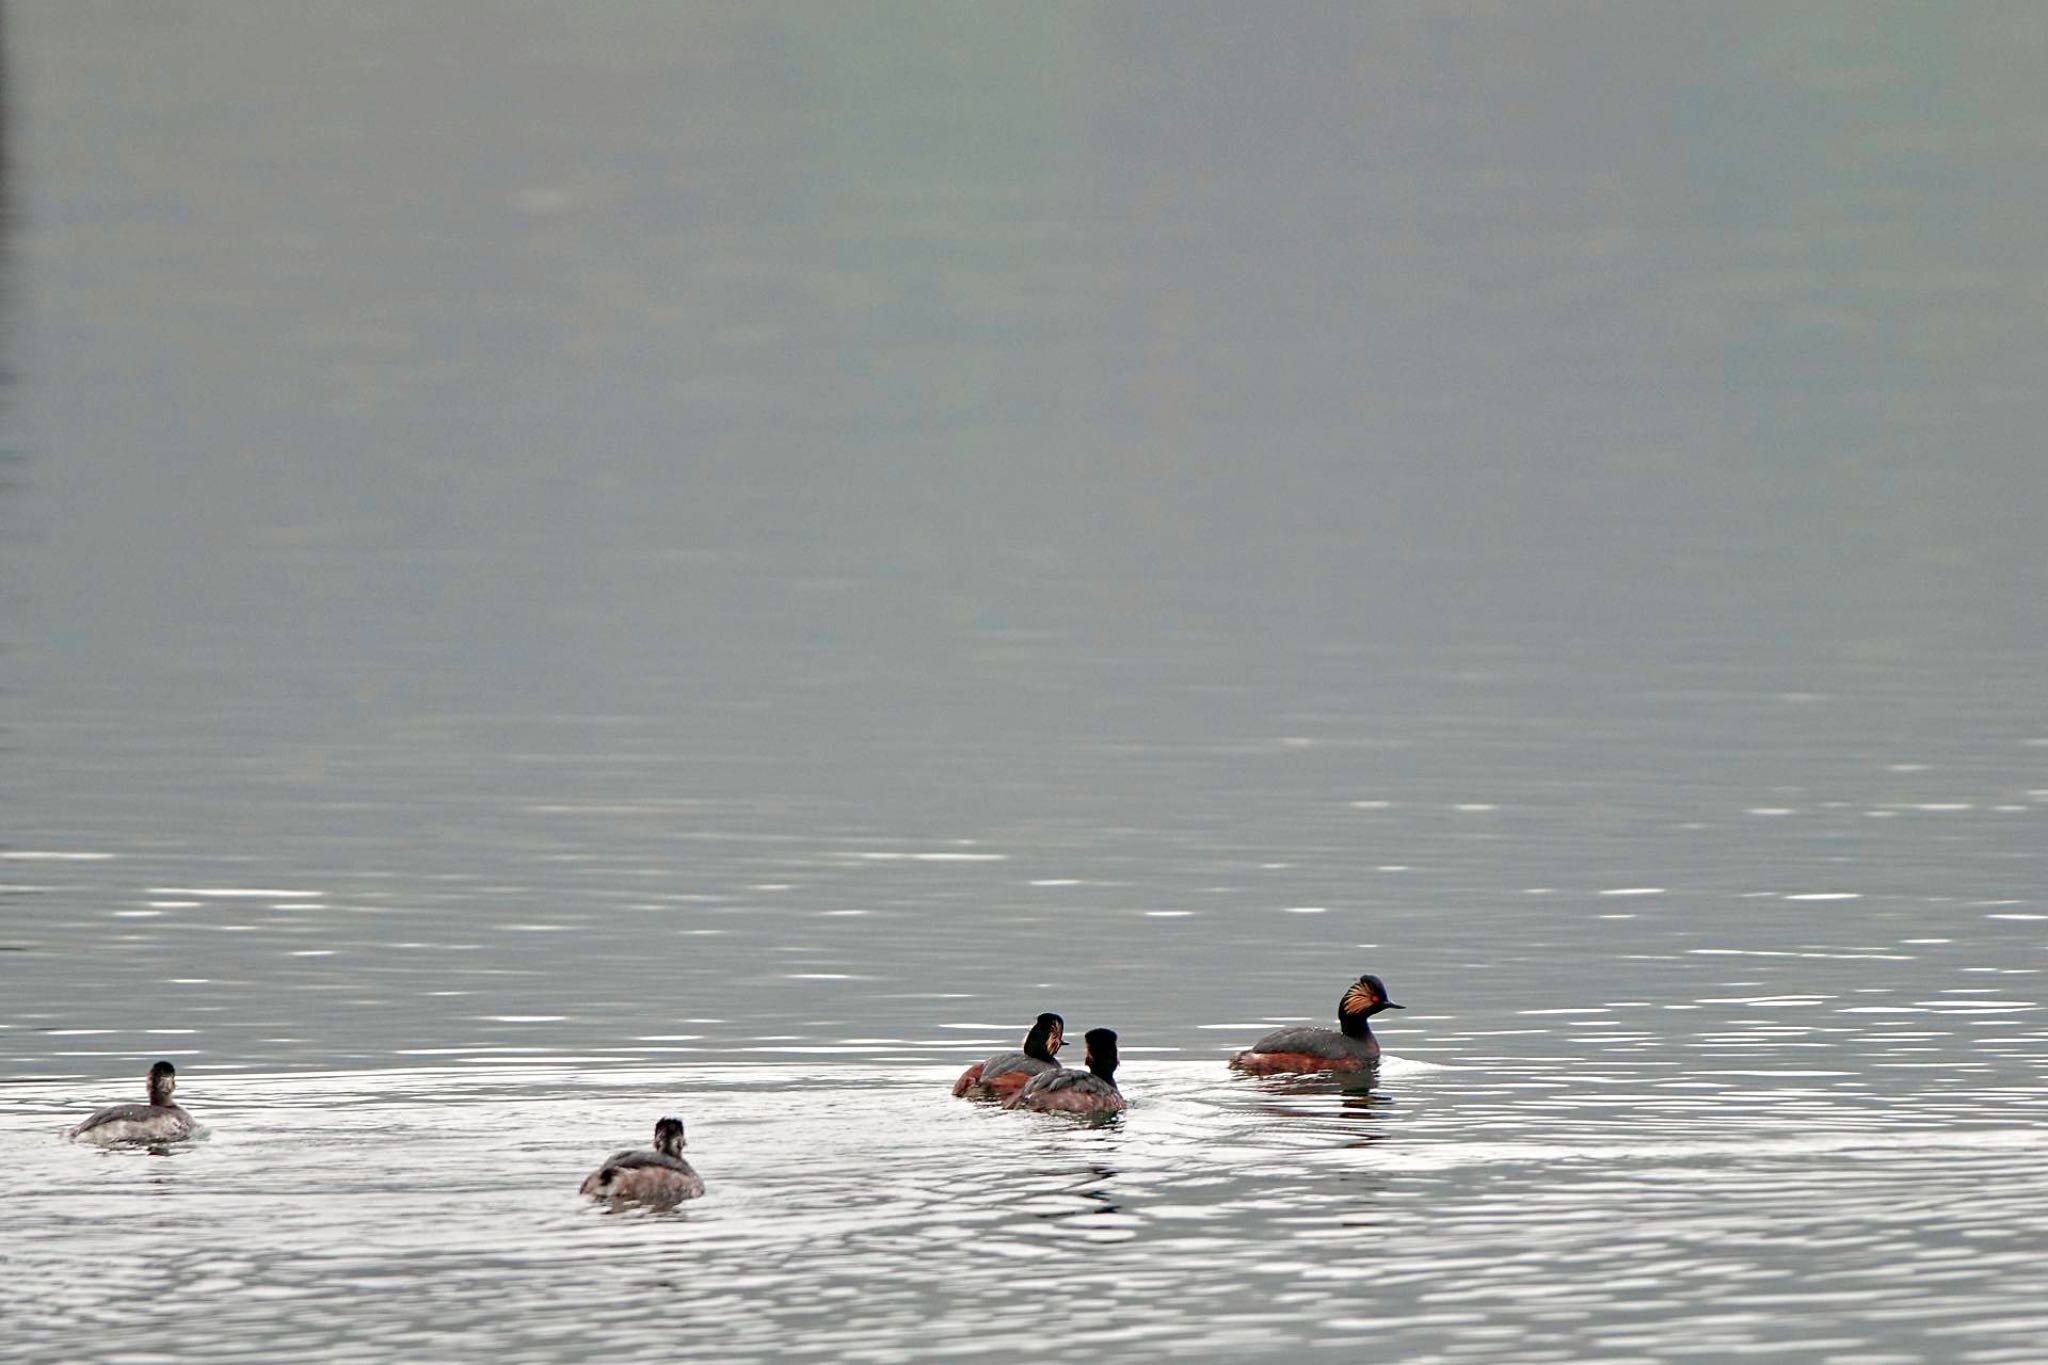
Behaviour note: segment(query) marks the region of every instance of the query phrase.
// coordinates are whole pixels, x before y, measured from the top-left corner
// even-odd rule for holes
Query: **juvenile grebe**
[[[152,1066],[147,1077],[148,1104],[125,1104],[103,1108],[69,1130],[67,1138],[103,1144],[169,1141],[189,1137],[195,1126],[188,1112],[171,1100],[176,1087],[175,1068],[167,1061],[159,1061]]]
[[[1370,1016],[1386,1008],[1406,1008],[1389,1000],[1384,984],[1377,976],[1366,974],[1349,987],[1340,1001],[1338,1012],[1340,1030],[1310,1027],[1293,1027],[1272,1032],[1257,1041],[1250,1049],[1235,1054],[1228,1063],[1232,1069],[1259,1074],[1362,1070],[1374,1067],[1381,1052],[1367,1020]]]
[[[956,1096],[1007,1099],[1035,1076],[1059,1069],[1055,1056],[1063,1044],[1063,1019],[1057,1013],[1041,1013],[1026,1035],[1021,1050],[999,1053],[966,1069],[954,1083],[952,1093]]]
[[[671,1116],[660,1119],[656,1125],[653,1150],[635,1149],[616,1152],[582,1183],[579,1193],[604,1199],[637,1201],[658,1204],[673,1203],[703,1195],[704,1182],[680,1154],[686,1144],[682,1119]]]
[[[1060,1069],[1036,1075],[1005,1103],[1005,1107],[1080,1113],[1113,1113],[1127,1108],[1113,1077],[1118,1065],[1117,1034],[1108,1028],[1096,1028],[1084,1034],[1086,1070]]]

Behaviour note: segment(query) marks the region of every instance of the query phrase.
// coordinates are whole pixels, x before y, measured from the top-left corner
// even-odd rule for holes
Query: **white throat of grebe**
[[[158,1106],[168,1106],[176,1087],[175,1071],[171,1064],[161,1060],[151,1068],[146,1083],[149,1103]]]

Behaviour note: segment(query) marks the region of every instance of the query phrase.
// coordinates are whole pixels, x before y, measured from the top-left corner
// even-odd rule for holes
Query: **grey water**
[[[0,10],[0,1307],[0,1355],[223,1359],[1166,1359],[2036,1361],[2048,1353],[2037,1266],[2048,1251],[2048,536],[2046,24],[2029,5],[767,7],[12,3]],[[1121,1033],[1128,1112],[1098,1126],[954,1102],[946,1083],[1046,1009]],[[1280,1021],[1323,1021],[1363,970],[1409,1006],[1377,1020],[1388,1060],[1366,1086],[1233,1078],[1223,1059]],[[581,1176],[677,1110],[708,1195],[667,1215],[579,1201]],[[98,1152],[59,1136],[91,1107],[134,1099],[163,1056],[203,1134],[162,1151]]]

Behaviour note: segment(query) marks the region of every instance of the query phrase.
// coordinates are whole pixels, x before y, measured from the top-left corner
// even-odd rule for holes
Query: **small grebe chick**
[[[966,1069],[954,1083],[952,1093],[957,1097],[1008,1099],[1034,1077],[1058,1069],[1056,1055],[1063,1044],[1063,1019],[1056,1013],[1041,1013],[1026,1035],[1021,1051],[1008,1051],[994,1055]]]
[[[686,1143],[683,1121],[670,1115],[657,1121],[653,1149],[631,1149],[614,1153],[582,1183],[579,1193],[600,1198],[669,1204],[703,1195],[705,1187],[701,1178],[680,1154]]]
[[[190,1114],[171,1100],[176,1087],[175,1068],[167,1061],[159,1061],[152,1066],[147,1078],[148,1104],[124,1104],[103,1108],[69,1130],[66,1136],[72,1139],[102,1144],[172,1141],[190,1136],[195,1127]]]
[[[1127,1106],[1113,1078],[1118,1065],[1117,1034],[1108,1028],[1096,1028],[1084,1034],[1086,1070],[1060,1069],[1036,1075],[1005,1103],[1005,1107],[1049,1111],[1100,1114],[1119,1112]]]
[[[1369,1017],[1383,1010],[1406,1008],[1388,999],[1385,986],[1377,976],[1365,974],[1346,990],[1338,1008],[1339,1030],[1310,1027],[1295,1027],[1273,1031],[1230,1059],[1231,1069],[1258,1074],[1365,1070],[1376,1066],[1381,1049],[1368,1024]]]

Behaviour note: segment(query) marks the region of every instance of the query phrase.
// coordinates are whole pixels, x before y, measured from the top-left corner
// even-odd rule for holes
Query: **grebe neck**
[[[176,1088],[175,1073],[168,1063],[158,1063],[149,1073],[146,1083],[148,1099],[151,1106],[166,1107],[173,1105],[172,1096]]]
[[[1089,1030],[1085,1038],[1086,1047],[1085,1056],[1089,1072],[1114,1087],[1114,1076],[1118,1063],[1117,1037],[1114,1031],[1106,1029]]]

